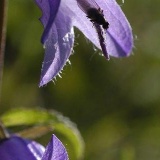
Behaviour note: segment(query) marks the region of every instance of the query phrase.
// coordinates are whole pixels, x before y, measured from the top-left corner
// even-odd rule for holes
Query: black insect
[[[85,12],[87,17],[89,18],[91,22],[96,23],[103,26],[104,29],[108,29],[109,28],[109,24],[104,17],[103,11],[99,6],[94,0],[77,0],[78,5],[81,9],[81,10]]]
[[[83,11],[93,24],[94,28],[95,27],[99,40],[100,45],[103,53],[107,60],[108,59],[109,61],[109,55],[107,51],[106,44],[106,36],[105,31],[109,28],[109,24],[106,20],[104,16],[103,11],[99,6],[94,0],[77,0],[77,3],[80,9]]]

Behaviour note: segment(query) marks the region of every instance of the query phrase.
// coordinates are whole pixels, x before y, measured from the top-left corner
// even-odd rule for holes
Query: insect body
[[[94,8],[90,8],[87,12],[87,17],[90,18],[91,23],[92,22],[98,23],[96,24],[102,25],[104,29],[108,29],[109,25],[109,24],[105,19],[103,14],[103,10],[99,9],[101,8],[98,9]]]
[[[82,11],[86,13],[87,17],[90,18],[90,21],[98,24],[103,26],[104,29],[108,29],[109,25],[109,24],[104,17],[103,12],[103,11],[94,0],[77,0],[78,5],[81,9]]]
[[[104,16],[103,11],[94,0],[77,0],[77,3],[80,9],[83,11],[93,24],[96,30],[99,40],[100,45],[103,53],[107,60],[108,59],[109,61],[109,55],[106,48],[106,34],[105,29],[106,31],[109,27],[109,23],[106,20]]]

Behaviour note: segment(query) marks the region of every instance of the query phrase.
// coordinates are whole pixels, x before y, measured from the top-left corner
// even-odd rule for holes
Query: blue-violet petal
[[[49,143],[46,148],[46,150],[42,158],[42,160],[69,160],[68,157],[67,151],[66,150],[64,146],[60,140],[54,135],[53,135]]]

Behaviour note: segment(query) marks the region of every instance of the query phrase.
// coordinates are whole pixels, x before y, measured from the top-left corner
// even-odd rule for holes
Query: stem
[[[1,97],[1,93],[2,81],[3,69],[4,57],[5,45],[6,33],[6,29],[7,13],[7,0],[0,0],[0,99]],[[9,136],[9,135],[4,126],[2,122],[0,120],[0,139],[8,138]]]
[[[5,45],[6,33],[6,29],[7,13],[7,0],[0,0],[0,98],[1,96],[1,88],[2,84],[3,68],[4,59]]]
[[[1,120],[0,123],[0,140],[2,140],[6,138],[10,138],[8,137],[10,136],[8,132],[4,126]]]

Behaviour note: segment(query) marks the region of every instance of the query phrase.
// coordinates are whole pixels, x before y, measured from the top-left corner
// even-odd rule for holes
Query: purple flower
[[[103,51],[106,58],[110,56],[119,57],[129,56],[132,50],[133,45],[133,41],[132,32],[130,25],[120,7],[115,0],[39,0],[35,0],[42,12],[42,16],[40,19],[44,27],[44,31],[41,40],[44,46],[45,50],[45,54],[44,61],[42,67],[42,71],[41,75],[40,86],[42,86],[46,84],[59,74],[60,71],[62,70],[73,50],[74,40],[74,32],[73,28],[74,26],[81,30],[86,37],[96,46]],[[84,7],[83,3],[89,4],[94,2],[95,1],[98,6],[102,12],[105,20],[109,23],[109,27],[103,34],[98,28],[102,27],[96,23],[96,29],[93,25],[93,20],[92,23],[88,17],[85,12],[80,5]]]
[[[46,151],[45,148],[43,146],[36,142],[35,141],[27,140],[17,136],[13,136],[7,139],[1,140],[0,143],[0,159],[5,160],[68,160],[68,156],[66,150],[60,140],[54,135],[53,135],[49,143],[46,148]]]

